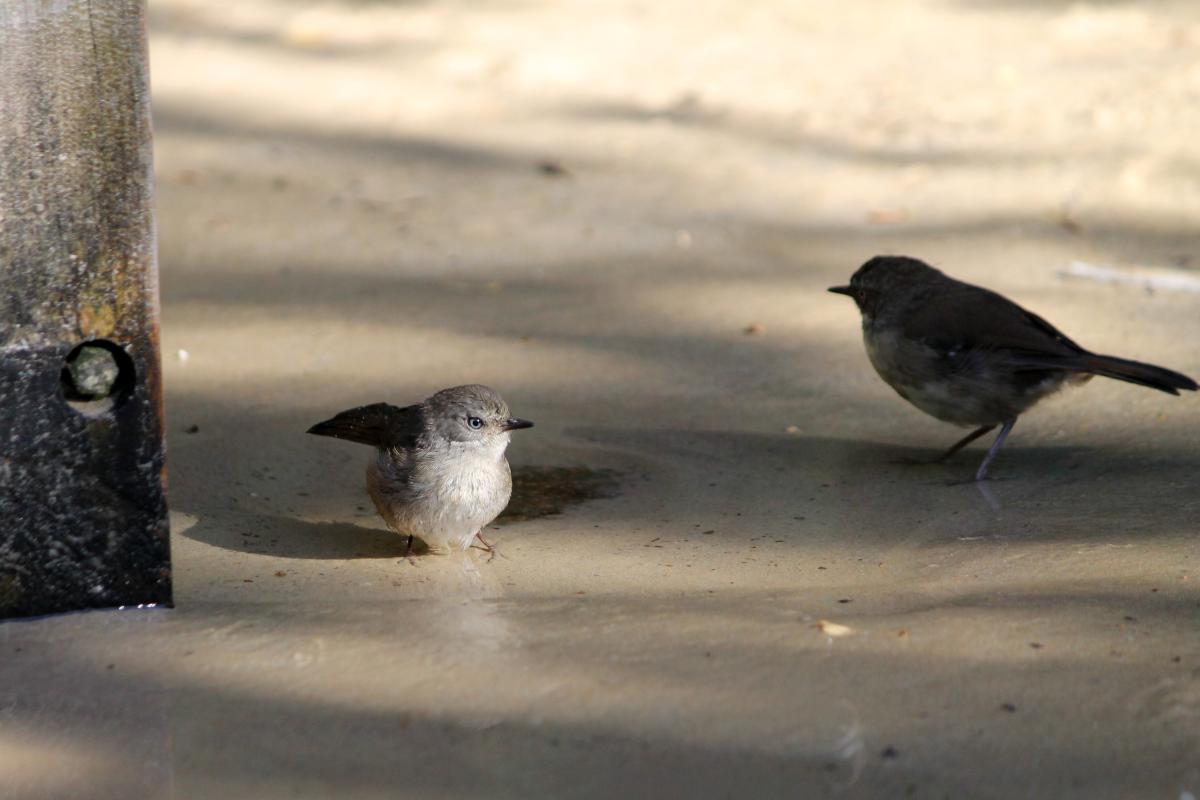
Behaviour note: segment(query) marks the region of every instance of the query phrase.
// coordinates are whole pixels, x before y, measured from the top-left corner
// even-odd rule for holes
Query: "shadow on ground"
[[[265,554],[284,558],[331,560],[376,559],[399,559],[407,554],[407,540],[388,530],[342,522],[312,522],[294,518],[263,514],[249,514],[234,525],[224,519],[213,520],[202,517],[182,534],[187,538],[224,549],[256,554]]]
[[[361,525],[345,522],[315,522],[286,516],[251,512],[234,524],[228,519],[208,519],[191,513],[198,521],[181,532],[187,538],[224,549],[285,558],[328,560],[392,559],[425,554],[428,548],[415,539],[410,553],[407,538],[382,527],[384,523],[370,514],[371,524]],[[524,465],[513,468],[513,495],[509,505],[495,522],[500,525],[559,515],[571,507],[593,500],[615,498],[619,492],[620,474],[612,469]]]

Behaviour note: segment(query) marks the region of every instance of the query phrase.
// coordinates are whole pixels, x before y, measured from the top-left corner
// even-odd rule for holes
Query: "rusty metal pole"
[[[157,310],[157,272],[152,204],[152,156],[144,1],[140,0],[3,0],[0,4],[0,618],[84,608],[171,602]]]

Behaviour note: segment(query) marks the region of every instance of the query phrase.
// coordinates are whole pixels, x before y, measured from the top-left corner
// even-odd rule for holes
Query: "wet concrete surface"
[[[569,507],[594,499],[612,499],[618,496],[622,476],[612,469],[592,469],[584,466],[566,467],[551,467],[527,465],[513,471],[513,495],[508,506],[497,520],[498,524],[524,521],[562,514]]]
[[[540,4],[498,8],[446,3],[217,6],[171,0],[153,18],[171,504],[177,607],[77,615],[0,625],[0,783],[18,797],[1168,797],[1200,793],[1197,402],[1099,379],[1054,398],[1020,420],[984,486],[965,484],[983,454],[978,445],[935,467],[899,463],[937,454],[962,434],[906,406],[870,371],[850,302],[825,292],[877,251],[911,253],[1014,297],[1088,347],[1200,374],[1200,296],[1060,277],[1070,261],[1194,274],[1193,88],[1200,24],[1188,4],[814,3],[801,6]],[[467,380],[492,384],[535,429],[513,440],[514,514],[487,531],[504,556],[404,557],[404,541],[384,530],[363,490],[364,448],[305,437],[303,430],[336,409],[381,400],[404,404]]]

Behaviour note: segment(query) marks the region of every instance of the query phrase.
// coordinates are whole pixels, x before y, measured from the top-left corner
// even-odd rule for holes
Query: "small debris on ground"
[[[1077,221],[1067,209],[1062,209],[1055,220],[1059,227],[1070,234],[1077,235],[1083,231],[1083,225]]]
[[[550,177],[566,177],[571,175],[570,171],[559,161],[554,159],[542,159],[537,162],[536,166],[539,172],[544,175]]]
[[[900,224],[908,221],[911,215],[907,209],[898,208],[896,209],[875,209],[868,212],[867,220],[870,224],[881,225]]]
[[[1059,277],[1083,279],[1109,284],[1124,284],[1140,287],[1149,293],[1158,290],[1200,293],[1200,278],[1190,272],[1166,268],[1122,269],[1106,266],[1096,265],[1077,260],[1071,262],[1057,273]]]
[[[837,638],[848,636],[854,633],[854,629],[848,626],[825,620],[818,620],[813,627],[829,636]]]

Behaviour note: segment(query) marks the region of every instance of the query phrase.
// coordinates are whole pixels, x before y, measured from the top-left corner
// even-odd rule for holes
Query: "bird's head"
[[[887,302],[907,297],[921,290],[931,282],[943,279],[944,274],[919,259],[902,256],[875,256],[865,263],[853,274],[848,285],[831,287],[827,290],[853,298],[864,317],[873,317]]]
[[[510,431],[533,427],[533,423],[527,420],[512,417],[506,403],[496,391],[486,386],[475,384],[443,389],[425,400],[429,415],[430,425],[443,437],[453,442],[485,444],[497,441],[507,442]]]

